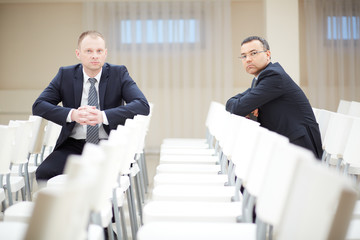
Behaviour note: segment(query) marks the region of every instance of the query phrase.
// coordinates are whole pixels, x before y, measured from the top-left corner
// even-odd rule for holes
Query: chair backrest
[[[318,125],[319,123],[319,128],[321,136],[322,142],[324,142],[325,137],[328,127],[329,122],[332,112],[327,110],[321,109],[320,108],[317,114],[317,118],[316,118]]]
[[[343,155],[348,138],[352,124],[354,118],[351,116],[338,113],[332,113],[329,122],[328,130],[327,130],[325,138],[323,142],[323,145],[327,153],[337,155],[340,159]]]
[[[337,109],[337,113],[348,114],[349,112],[350,107],[351,103],[351,101],[347,101],[342,99],[339,102],[338,108]]]
[[[272,156],[267,166],[266,172],[264,174],[264,180],[258,196],[256,211],[257,215],[262,221],[273,225],[275,234],[279,225],[292,184],[295,173],[301,164],[308,164],[314,160],[313,154],[308,150],[290,143],[284,143],[282,144],[276,144],[272,153]]]
[[[355,117],[360,117],[360,102],[352,101],[350,104],[350,105],[349,109],[348,114]]]
[[[0,142],[0,174],[6,174],[10,173],[10,166],[12,155],[13,148],[15,143],[16,127],[10,127],[6,125],[0,125],[0,137],[1,135]]]
[[[289,139],[272,131],[264,130],[259,132],[259,140],[256,146],[255,152],[252,160],[251,165],[248,171],[248,175],[244,181],[244,184],[248,192],[253,196],[257,197],[261,191],[262,187],[264,183],[265,176],[270,164],[270,162],[274,155],[277,149],[276,147],[280,145],[289,144]]]
[[[30,240],[35,239],[40,240],[55,239],[53,240],[73,239],[75,240],[86,239],[86,233],[90,212],[90,208],[88,203],[89,199],[88,193],[91,188],[91,181],[85,178],[82,181],[79,176],[75,181],[69,180],[63,187],[53,188],[47,188],[39,191],[26,235],[25,239]]]
[[[51,121],[48,121],[45,130],[45,134],[43,144],[44,146],[53,147],[55,146],[57,140],[62,128],[63,127]]]
[[[29,148],[32,130],[32,122],[28,121],[21,121],[15,120],[17,121],[10,120],[9,125],[9,126],[13,126],[16,127],[16,131],[15,142],[11,162],[15,164],[23,164],[27,162],[28,162]]]
[[[357,192],[346,177],[340,175],[332,169],[325,167],[319,163],[313,163],[311,164],[304,164],[299,166],[295,174],[293,183],[290,189],[289,197],[279,226],[278,239],[281,240],[286,239],[301,240],[305,239],[310,240],[341,239],[345,239],[349,223],[352,217],[352,212],[356,202],[357,196]]]
[[[108,138],[109,143],[108,144],[112,145],[114,144],[119,146],[119,147],[118,151],[122,151],[122,155],[117,156],[117,164],[113,166],[115,170],[122,174],[128,171],[130,167],[130,165],[133,159],[133,158],[130,157],[133,156],[128,147],[128,144],[130,144],[129,138],[130,130],[123,126],[121,127],[117,126],[119,127],[115,130],[110,131],[109,140]],[[124,146],[125,149],[120,149]],[[105,142],[104,145],[106,145]]]
[[[346,144],[343,156],[343,160],[345,164],[347,163],[351,165],[355,164],[360,167],[360,118],[354,118],[350,131],[347,143]]]
[[[28,120],[33,122],[32,127],[31,142],[30,140],[29,152],[33,154],[40,154],[42,149],[42,146],[45,134],[45,127],[47,123],[47,120],[43,118],[38,116],[30,115]]]
[[[234,150],[232,154],[232,162],[236,165],[235,169],[235,173],[238,178],[242,180],[245,180],[248,174],[252,159],[255,153],[256,149],[256,145],[259,139],[259,135],[260,131],[265,131],[265,129],[261,128],[255,121],[244,119],[245,122],[241,125],[241,130],[238,130],[242,133],[236,138]]]

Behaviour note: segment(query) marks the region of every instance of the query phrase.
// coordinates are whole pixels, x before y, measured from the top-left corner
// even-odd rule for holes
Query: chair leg
[[[121,239],[122,234],[122,230],[120,225],[119,208],[118,204],[117,199],[116,189],[113,189],[112,205],[113,205],[114,212],[114,216],[116,225],[117,233],[118,240]]]
[[[142,201],[140,181],[139,182],[140,175],[140,171],[134,178],[135,184],[135,188],[137,200],[138,209],[140,218],[140,222],[141,226],[143,224],[142,221],[142,202],[144,201]]]
[[[130,182],[130,186],[128,190],[127,191],[127,196],[129,211],[130,218],[131,224],[132,236],[134,240],[136,239],[136,234],[138,229],[137,218],[135,203],[133,187],[134,187],[134,184],[133,184],[131,175],[129,175]]]
[[[148,171],[146,161],[145,154],[145,150],[143,150],[143,152],[140,156],[140,160],[142,164],[141,165],[142,168],[141,169],[143,172],[144,173],[143,176],[145,191],[145,193],[148,193],[149,180],[148,175]]]
[[[120,215],[121,219],[121,223],[123,232],[123,239],[126,240],[128,239],[127,232],[127,228],[125,218],[124,210],[122,206],[120,207],[119,208]]]
[[[6,175],[6,187],[8,195],[9,205],[9,206],[13,205],[12,193],[11,189],[10,178],[10,173]]]
[[[28,163],[29,162],[25,163],[23,167],[24,167],[24,174],[23,174],[25,181],[25,185],[27,193],[28,199],[30,201],[32,200],[31,191],[30,185],[30,181],[28,169]]]

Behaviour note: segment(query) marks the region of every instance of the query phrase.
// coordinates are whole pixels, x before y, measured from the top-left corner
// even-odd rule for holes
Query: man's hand
[[[95,108],[97,107],[94,106],[84,106],[86,107],[87,115],[87,125],[96,126],[94,125],[99,124],[103,122],[103,117],[101,111]]]
[[[259,113],[258,114],[258,109],[256,109],[252,112],[255,117],[258,117]]]
[[[87,125],[87,116],[88,114],[84,106],[82,107],[77,108],[79,109],[74,109],[71,114],[71,120],[76,122],[82,125]]]
[[[103,117],[101,111],[97,109],[96,108],[95,106],[91,106],[85,105],[87,106],[82,106],[77,109],[73,110],[71,115],[71,119],[76,122],[82,125],[89,125],[94,126],[103,122]]]
[[[258,114],[258,109],[256,109],[250,113],[253,115],[253,116],[258,117],[259,113]],[[250,119],[250,114],[245,117],[248,119]]]

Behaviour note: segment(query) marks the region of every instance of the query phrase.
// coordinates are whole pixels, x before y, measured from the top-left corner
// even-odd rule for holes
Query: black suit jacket
[[[115,129],[120,124],[124,125],[126,118],[133,118],[136,114],[145,115],[149,115],[149,106],[145,97],[130,76],[125,66],[114,65],[105,63],[102,69],[102,73],[99,85],[99,90],[100,110],[104,111],[108,119],[109,125],[103,125],[106,132],[109,134],[110,130]],[[75,125],[75,122],[67,123],[66,119],[70,110],[80,108],[83,86],[83,72],[81,63],[73,66],[61,67],[55,77],[44,91],[40,95],[35,102],[32,109],[33,115],[37,115],[54,122],[62,126],[62,130],[56,144],[55,149],[63,143],[70,135]],[[61,102],[63,106],[57,106]]]
[[[278,63],[269,63],[267,67],[260,73],[255,87],[247,90],[229,99],[226,104],[226,109],[230,112],[242,116],[246,116],[258,107],[259,115],[258,120],[263,127],[276,132],[289,138],[290,142],[296,143],[301,138],[305,139],[307,145],[314,146],[312,150],[317,158],[321,158],[322,152],[322,146],[319,128],[312,110],[310,103],[301,89],[291,78]]]

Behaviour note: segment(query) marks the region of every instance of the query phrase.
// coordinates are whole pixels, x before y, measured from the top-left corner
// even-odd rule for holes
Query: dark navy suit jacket
[[[99,85],[99,90],[100,110],[104,111],[108,119],[109,125],[103,125],[106,132],[109,134],[110,130],[115,129],[120,123],[122,126],[127,118],[133,118],[136,114],[145,115],[149,115],[149,106],[147,100],[130,76],[125,66],[114,65],[105,63],[102,69],[102,73]],[[70,110],[80,108],[83,86],[83,71],[81,63],[73,66],[61,67],[55,77],[50,83],[46,89],[42,92],[33,105],[33,114],[54,122],[62,126],[62,130],[56,144],[55,149],[63,143],[70,135],[75,125],[75,122],[65,122]],[[57,106],[61,102],[63,106]]]
[[[227,111],[242,116],[246,116],[258,107],[259,115],[258,120],[263,127],[276,132],[289,138],[289,141],[298,145],[301,145],[313,151],[316,157],[321,158],[322,154],[322,146],[319,128],[310,104],[304,93],[300,88],[283,69],[279,63],[269,63],[267,67],[260,73],[255,87],[247,90],[229,99],[226,104]],[[296,144],[301,140],[302,144]]]

